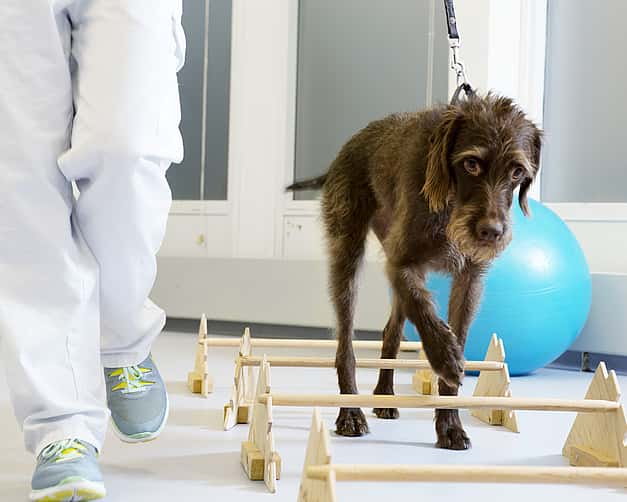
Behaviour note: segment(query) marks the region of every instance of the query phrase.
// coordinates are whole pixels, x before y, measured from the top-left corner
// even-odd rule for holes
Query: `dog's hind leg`
[[[392,310],[388,321],[383,331],[383,343],[381,355],[382,358],[393,359],[397,357],[402,336],[402,327],[405,318],[403,314],[401,305],[398,297],[394,294],[392,305]],[[389,232],[391,217],[390,213],[384,210],[379,209],[371,221],[371,227],[381,244],[385,247],[385,240]],[[394,369],[381,369],[379,373],[379,377],[377,385],[374,391],[374,395],[393,395]],[[385,419],[396,419],[400,416],[397,408],[375,408],[373,411],[378,418]]]
[[[469,327],[479,303],[482,287],[482,270],[477,267],[469,266],[454,277],[449,305],[448,318],[453,331],[456,335],[460,346],[463,351]],[[469,449],[470,441],[464,429],[460,419],[458,410],[452,410],[436,409],[436,420],[437,446],[441,448],[460,450]],[[458,394],[458,386],[451,386],[439,378],[439,392],[442,396]]]
[[[390,317],[383,331],[383,342],[381,358],[392,359],[397,357],[400,345],[402,334],[402,327],[405,319],[400,302],[395,295]],[[394,390],[393,386],[394,378],[394,369],[381,369],[379,373],[379,379],[373,394],[386,395],[394,395]],[[379,419],[397,419],[399,415],[398,409],[394,408],[375,408],[373,411]]]
[[[355,357],[352,344],[353,328],[353,321],[357,289],[357,273],[364,254],[366,231],[338,237],[329,236],[330,258],[330,290],[332,302],[336,313],[336,335],[338,342],[336,358],[336,365],[340,394],[358,394],[355,372]],[[348,436],[360,436],[368,433],[368,427],[366,419],[362,411],[358,408],[342,408],[336,422],[336,431],[339,435]]]
[[[336,366],[340,393],[345,394],[358,394],[355,373],[355,359],[352,342],[354,313],[357,293],[357,273],[363,259],[369,225],[374,206],[370,193],[364,188],[351,183],[340,174],[331,176],[326,185],[322,201],[322,215],[324,220],[329,254],[329,268],[330,294],[336,317],[336,335],[338,342],[336,357]],[[358,408],[342,408],[336,422],[336,433],[345,436],[360,436],[368,433],[368,424],[362,411]]]

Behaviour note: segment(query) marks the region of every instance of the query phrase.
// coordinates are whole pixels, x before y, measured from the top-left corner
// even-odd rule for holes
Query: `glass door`
[[[623,51],[624,41],[623,21],[627,15],[627,3],[621,0],[606,0],[601,9],[597,4],[583,0],[550,0],[548,4],[544,120],[546,136],[542,162],[541,192],[543,200],[567,221],[584,249],[593,275],[593,298],[591,314],[587,326],[574,348],[592,352],[627,354],[627,344],[623,333],[627,315],[624,307],[627,303],[627,161],[624,153],[625,133],[627,129],[627,102],[624,97],[627,74]]]

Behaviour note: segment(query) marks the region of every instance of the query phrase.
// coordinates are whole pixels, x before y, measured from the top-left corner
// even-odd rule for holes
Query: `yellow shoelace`
[[[118,377],[120,383],[113,387],[111,391],[120,391],[125,394],[130,393],[142,392],[147,390],[156,382],[145,380],[144,376],[152,372],[151,369],[138,366],[127,367],[119,368],[110,373],[108,377]]]

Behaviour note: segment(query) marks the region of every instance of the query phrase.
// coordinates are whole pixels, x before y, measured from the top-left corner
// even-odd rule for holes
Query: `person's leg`
[[[102,359],[105,367],[120,367],[137,365],[147,357],[152,343],[161,330],[165,320],[164,312],[147,299],[156,275],[156,255],[163,238],[172,196],[164,173],[172,162],[180,161],[183,153],[182,141],[178,128],[180,117],[177,72],[183,61],[184,41],[180,25],[181,0],[75,0],[69,9],[73,26],[72,53],[74,64],[74,100],[76,112],[70,149],[60,158],[60,167],[67,178],[76,181],[81,192],[77,205],[77,222],[100,267],[101,303]]]
[[[55,9],[50,0],[1,0],[0,5],[0,213],[0,335],[10,391],[17,419],[23,425],[26,448],[36,454],[52,442],[75,437],[99,449],[103,442],[109,413],[104,404],[104,391],[99,349],[98,267],[74,222],[72,213],[74,201],[70,184],[57,167],[57,157],[68,148],[73,109],[69,69],[70,27],[66,14]]]

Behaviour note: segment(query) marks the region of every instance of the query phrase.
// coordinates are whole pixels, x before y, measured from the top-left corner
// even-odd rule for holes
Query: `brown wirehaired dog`
[[[371,123],[347,141],[324,176],[290,185],[287,190],[322,189],[322,213],[326,231],[330,264],[330,293],[336,314],[338,347],[336,361],[340,393],[356,395],[355,362],[352,341],[357,272],[363,257],[367,234],[371,228],[382,244],[387,260],[387,273],[393,289],[392,312],[383,332],[382,358],[395,358],[398,353],[404,319],[409,319],[418,329],[429,362],[439,377],[439,395],[456,395],[463,376],[463,351],[468,330],[481,298],[483,276],[492,261],[510,243],[512,232],[509,213],[515,188],[519,187],[519,205],[528,215],[527,192],[538,171],[541,145],[541,132],[510,99],[489,94],[418,113],[395,114]],[[468,449],[470,442],[462,426],[457,410],[436,410],[437,447],[453,449]],[[430,294],[425,287],[425,276],[429,270],[445,271],[454,277],[448,312],[449,326],[438,317]],[[361,409],[341,409],[336,423],[338,435],[359,436],[368,432],[367,422]],[[393,370],[380,370],[375,394],[393,395]],[[393,419],[398,417],[398,409],[374,409],[379,418]]]

